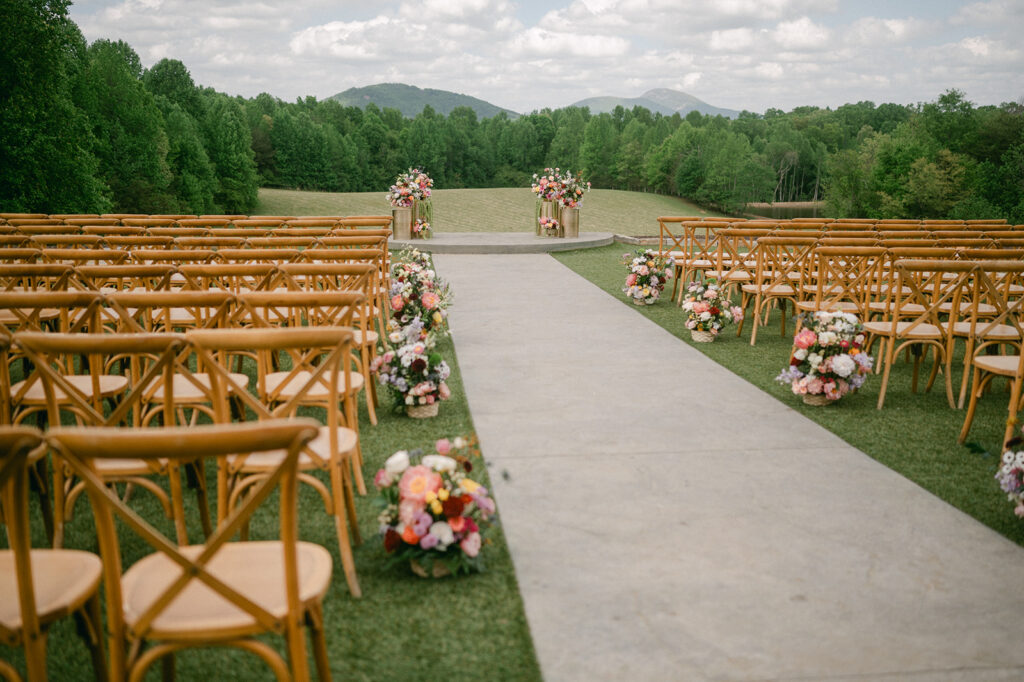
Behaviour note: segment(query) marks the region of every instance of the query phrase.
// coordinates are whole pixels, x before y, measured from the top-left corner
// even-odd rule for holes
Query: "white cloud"
[[[773,39],[781,46],[788,49],[801,49],[824,50],[830,48],[829,41],[832,33],[825,27],[815,23],[809,18],[805,16],[796,20],[780,22],[772,34]]]
[[[730,51],[747,49],[754,41],[754,34],[753,30],[747,27],[731,29],[716,31],[712,31],[709,42],[709,46],[713,50]]]

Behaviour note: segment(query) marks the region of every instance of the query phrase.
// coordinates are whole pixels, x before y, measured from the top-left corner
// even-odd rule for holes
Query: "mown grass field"
[[[484,189],[436,190],[433,194],[434,229],[438,232],[533,232],[535,201],[529,188]],[[586,198],[580,214],[580,230],[590,232],[605,232],[635,236],[656,236],[658,232],[657,216],[722,216],[675,197],[647,193],[613,190],[592,190]],[[390,215],[390,207],[384,196],[384,191],[367,193],[326,193],[262,188],[259,193],[256,214],[305,216],[322,215]]]
[[[988,452],[984,455],[956,442],[966,411],[949,408],[940,378],[931,392],[911,393],[911,366],[900,358],[893,370],[882,411],[876,409],[881,376],[873,374],[858,392],[843,397],[837,404],[821,407],[807,406],[786,387],[773,381],[787,363],[792,346],[793,323],[788,319],[787,336],[780,336],[779,311],[773,313],[767,327],[759,329],[756,346],[750,346],[750,319],[744,327],[742,335],[737,339],[734,326],[728,327],[714,343],[692,343],[683,312],[666,297],[652,306],[632,307],[621,291],[626,270],[620,261],[622,254],[630,249],[620,243],[601,248],[552,254],[555,258],[608,293],[760,389],[777,398],[883,464],[1015,542],[1024,546],[1024,523],[1013,514],[1012,507],[993,478],[997,468],[1007,412],[1008,395],[1003,381],[995,381],[995,389],[981,400],[968,440]],[[954,362],[953,378],[954,392],[958,392],[962,366],[957,358]],[[922,391],[931,365],[930,357],[923,365]],[[613,330],[608,333],[628,333],[628,330]],[[740,414],[742,403],[733,408]]]

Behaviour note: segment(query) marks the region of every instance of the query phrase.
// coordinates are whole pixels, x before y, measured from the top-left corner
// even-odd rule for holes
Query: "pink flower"
[[[424,465],[417,465],[406,470],[399,481],[400,499],[405,500],[411,500],[424,505],[427,492],[437,492],[442,484],[441,476]]]
[[[815,344],[817,340],[817,336],[812,330],[805,328],[796,335],[794,339],[794,344],[799,348],[805,349]]]
[[[698,301],[693,304],[693,312],[697,314],[709,311],[710,307],[708,304],[702,301]]]
[[[633,286],[636,282],[637,278],[636,274],[631,273],[627,276],[626,281],[626,286]]]
[[[399,520],[406,525],[414,525],[418,516],[422,513],[425,507],[425,502],[421,500],[419,501],[412,499],[402,499],[399,505]]]
[[[438,454],[443,455],[448,455],[451,450],[451,442],[447,439],[439,439],[435,444],[435,450]]]
[[[429,550],[433,548],[437,545],[439,541],[437,536],[428,533],[422,537],[419,542],[421,548],[425,550]]]
[[[375,485],[379,488],[383,488],[389,486],[393,481],[391,476],[385,469],[379,469],[375,475],[374,480]]]
[[[822,393],[824,387],[823,383],[820,378],[815,377],[808,380],[807,383],[807,392],[811,394],[818,394]]]
[[[733,321],[737,322],[743,320],[744,316],[744,313],[742,308],[738,306],[734,306],[730,309],[733,319]]]
[[[481,536],[478,532],[474,532],[467,535],[460,544],[462,551],[469,557],[476,557],[480,550],[482,542]]]
[[[422,304],[426,310],[430,310],[434,309],[440,304],[440,297],[436,293],[427,291],[429,292],[424,293],[421,299]]]
[[[445,382],[441,382],[438,389],[439,397],[443,400],[448,400],[451,396],[451,391]]]
[[[1014,513],[1020,518],[1024,518],[1024,502],[1017,505],[1014,509]]]
[[[400,295],[396,295],[391,298],[390,304],[394,312],[400,311],[404,307],[405,303],[403,297]]]

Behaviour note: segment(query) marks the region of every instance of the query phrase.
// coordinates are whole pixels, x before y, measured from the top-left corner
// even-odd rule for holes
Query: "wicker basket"
[[[436,417],[438,414],[439,406],[439,402],[435,402],[427,405],[406,405],[406,415],[412,418],[420,419]]]
[[[804,394],[802,397],[804,403],[808,405],[817,406],[824,406],[833,403],[834,401],[830,399],[823,393],[819,394]]]
[[[712,342],[716,339],[716,335],[709,331],[692,329],[691,332],[691,337],[693,341],[701,343],[708,343]]]
[[[635,305],[640,306],[648,305],[646,299],[640,298],[631,298],[631,302]]]
[[[432,569],[429,574],[424,566],[420,564],[417,560],[413,559],[410,562],[410,567],[413,573],[422,578],[430,578],[428,577],[439,578],[450,575],[450,571],[447,565],[442,561],[435,560],[432,565]]]

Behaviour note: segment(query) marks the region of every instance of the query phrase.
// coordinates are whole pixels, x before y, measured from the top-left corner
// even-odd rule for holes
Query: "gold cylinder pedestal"
[[[393,219],[392,227],[393,231],[393,239],[398,240],[410,240],[412,236],[412,232],[411,228],[413,211],[412,207],[393,207],[392,211]]]
[[[557,212],[555,202],[547,200],[543,200],[539,202],[535,224],[535,232],[537,236],[546,236],[544,231],[541,227],[539,221],[540,218],[557,218]]]
[[[563,207],[561,210],[561,218],[560,222],[562,235],[566,238],[575,238],[579,236],[579,208],[573,208]]]

